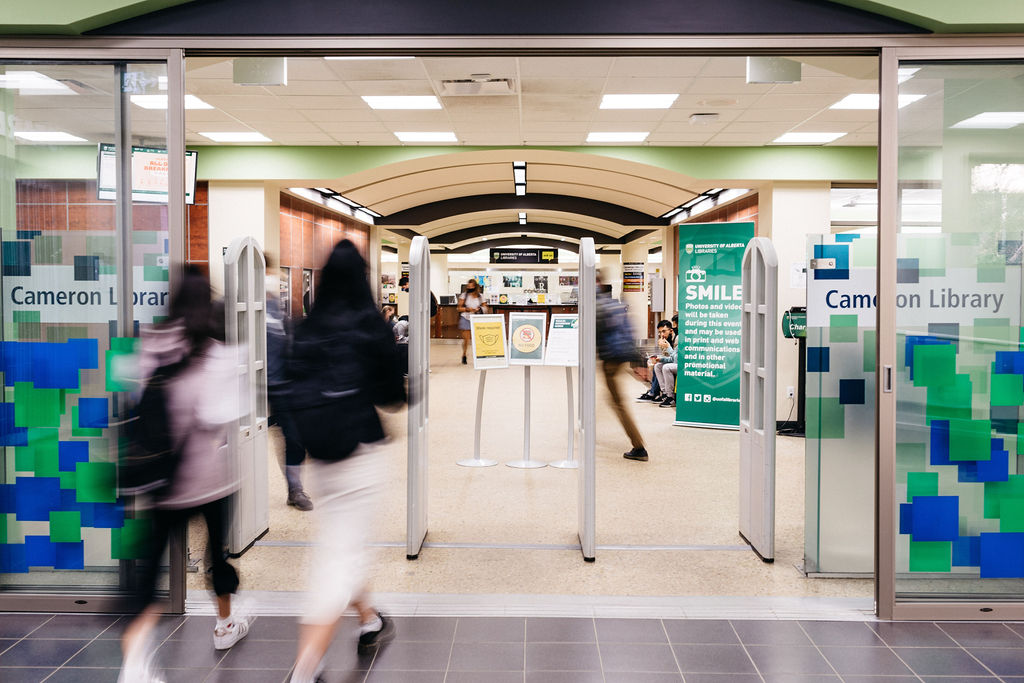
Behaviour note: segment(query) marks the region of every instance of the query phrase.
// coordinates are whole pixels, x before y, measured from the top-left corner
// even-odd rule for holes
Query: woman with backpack
[[[140,612],[125,630],[122,639],[124,662],[118,683],[148,683],[162,680],[153,667],[152,635],[161,613],[153,601],[161,560],[171,530],[186,523],[195,514],[204,516],[208,533],[207,554],[219,613],[213,634],[214,648],[220,650],[230,648],[248,633],[249,619],[232,614],[232,596],[239,584],[238,572],[226,561],[224,537],[228,496],[238,488],[227,446],[226,425],[241,416],[245,391],[237,371],[238,349],[224,344],[223,310],[212,302],[209,281],[197,269],[187,269],[170,303],[168,321],[142,331],[137,377],[147,378],[143,383],[160,382],[165,415],[158,416],[166,425],[175,460],[166,484],[151,492],[153,528],[146,560],[142,563],[137,596]],[[153,415],[137,415],[136,419],[153,419]]]
[[[296,327],[288,370],[292,385],[290,407],[300,438],[311,459],[309,480],[318,503],[314,512],[318,536],[310,570],[308,601],[302,621],[292,683],[311,683],[319,678],[324,658],[342,616],[350,604],[358,610],[360,623],[358,651],[369,654],[394,635],[394,625],[371,605],[366,588],[370,560],[366,548],[371,525],[379,513],[379,495],[383,487],[386,462],[378,444],[386,437],[375,406],[401,403],[405,398],[405,386],[393,333],[376,308],[367,277],[367,265],[352,242],[344,239],[335,246],[321,274],[317,297],[309,316]]]

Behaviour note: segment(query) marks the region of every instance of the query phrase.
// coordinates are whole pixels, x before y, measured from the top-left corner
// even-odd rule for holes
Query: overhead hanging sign
[[[495,264],[558,264],[558,251],[553,249],[510,248],[490,248],[490,263]]]
[[[509,364],[506,350],[505,317],[500,314],[476,314],[470,316],[471,336],[474,364],[474,369],[484,369],[507,368]]]
[[[509,317],[509,364],[514,365],[544,365],[546,313],[518,312],[510,312]]]
[[[684,224],[679,226],[679,287],[678,296],[680,337],[677,356],[676,424],[738,429],[739,422],[742,285],[742,259],[747,243],[754,237],[755,227],[752,222],[730,223]]]
[[[138,147],[132,146],[132,202],[168,203],[168,155],[166,149],[150,147]],[[115,200],[117,167],[116,160],[116,145],[101,142],[99,146],[97,166],[97,198],[101,200]],[[193,204],[195,200],[196,172],[197,153],[193,151],[185,151],[185,170],[186,174],[185,199],[187,204]]]
[[[548,337],[545,364],[555,366],[578,366],[579,354],[579,327],[578,314],[552,314]]]

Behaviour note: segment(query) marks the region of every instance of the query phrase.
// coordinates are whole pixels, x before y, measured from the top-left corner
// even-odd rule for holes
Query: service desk
[[[551,314],[576,313],[578,307],[574,304],[527,304],[523,305],[511,304],[487,304],[488,312],[504,315],[507,327],[509,312],[542,312],[547,313],[550,319]],[[455,339],[462,338],[457,326],[460,315],[456,305],[442,305],[437,316],[433,319],[432,338]]]

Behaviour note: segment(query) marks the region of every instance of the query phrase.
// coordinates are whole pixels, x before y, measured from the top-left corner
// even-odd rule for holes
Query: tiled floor
[[[604,682],[771,683],[844,681],[862,683],[1024,681],[1024,624],[642,619],[533,617],[396,617],[397,638],[372,658],[355,658],[349,632],[338,639],[328,659],[328,682],[532,683]],[[116,681],[120,659],[118,638],[126,620],[114,616],[0,614],[0,681],[7,683],[72,681],[82,683]],[[212,648],[212,616],[166,617],[161,623],[159,658],[169,683],[279,683],[286,681],[295,652],[296,624],[295,618],[258,616],[247,639],[222,654]]]

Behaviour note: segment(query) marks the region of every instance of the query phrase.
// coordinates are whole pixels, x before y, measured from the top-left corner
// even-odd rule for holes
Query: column
[[[398,277],[399,281],[408,268],[410,248],[410,240],[402,238],[397,244],[398,254]],[[409,297],[407,292],[403,292],[400,286],[397,293],[398,315],[408,315],[409,311]]]
[[[637,338],[647,338],[649,313],[646,286],[638,292],[621,292],[621,301],[627,305],[630,323]],[[635,242],[621,246],[621,264],[624,272],[626,263],[643,263],[646,269],[648,253],[648,247],[646,243]]]
[[[210,181],[209,186],[208,230],[210,281],[214,291],[224,293],[224,250],[238,236],[253,236],[262,247],[266,247],[266,229],[267,211],[264,182]],[[279,237],[279,219],[276,215],[272,221]]]

